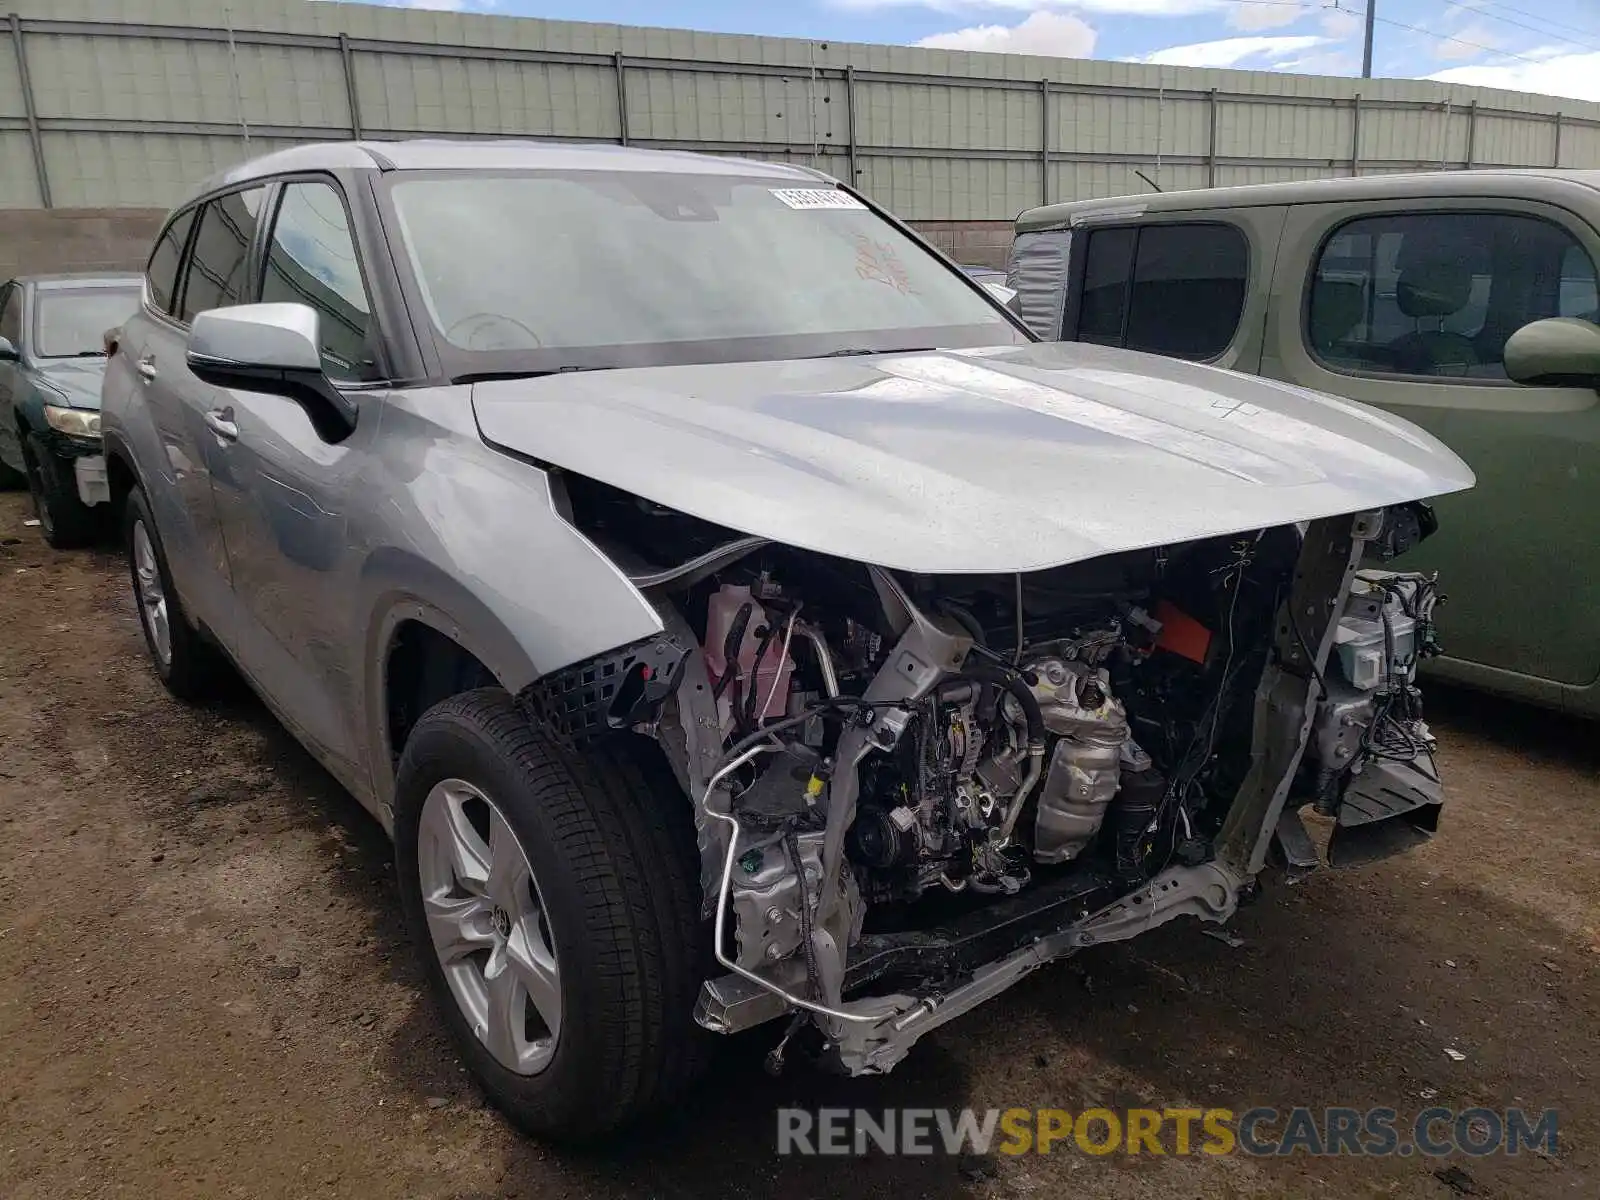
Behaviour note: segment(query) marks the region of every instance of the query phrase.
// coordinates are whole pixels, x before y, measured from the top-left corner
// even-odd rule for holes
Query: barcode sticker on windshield
[[[829,209],[864,210],[867,206],[855,197],[840,189],[826,188],[822,189],[772,189],[772,194],[789,207],[798,210]]]

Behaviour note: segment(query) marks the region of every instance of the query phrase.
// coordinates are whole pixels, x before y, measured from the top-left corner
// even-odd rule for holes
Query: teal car
[[[133,274],[17,277],[0,286],[0,485],[29,487],[45,541],[59,549],[80,545],[96,537],[109,499],[99,426],[100,390],[106,359],[106,334],[139,308],[141,277]]]

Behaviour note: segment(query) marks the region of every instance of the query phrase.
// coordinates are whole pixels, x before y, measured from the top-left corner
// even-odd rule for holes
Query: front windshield
[[[1029,339],[960,275],[849,194],[832,186],[786,187],[783,180],[683,173],[555,171],[509,175],[454,174],[398,180],[391,189],[409,258],[431,319],[447,343],[477,368],[522,366],[530,370],[804,357],[836,353],[1018,343]]]
[[[139,286],[136,282],[123,287],[41,288],[36,294],[34,351],[40,358],[89,357],[104,355],[104,335],[109,329],[122,325],[140,306]]]

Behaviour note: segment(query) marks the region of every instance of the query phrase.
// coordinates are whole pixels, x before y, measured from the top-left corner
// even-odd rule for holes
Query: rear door
[[[1438,500],[1439,532],[1399,561],[1406,568],[1439,570],[1450,603],[1440,612],[1445,651],[1451,658],[1566,685],[1587,685],[1600,676],[1600,574],[1594,567],[1600,524],[1594,481],[1600,477],[1600,407],[1592,388],[1523,387],[1507,380],[1503,363],[1504,341],[1527,322],[1553,316],[1597,317],[1596,263],[1600,261],[1600,233],[1572,213],[1554,205],[1522,200],[1436,197],[1425,200],[1296,206],[1286,223],[1263,373],[1389,409],[1437,435],[1475,469],[1477,488]]]
[[[1092,220],[1074,232],[1062,337],[1186,359],[1251,372],[1258,367],[1267,296],[1285,210],[1282,206],[1225,213],[1156,214],[1149,218],[1098,223]]]
[[[322,436],[303,407],[290,398],[240,390],[215,393],[216,416],[233,430],[212,479],[239,613],[240,657],[257,686],[342,780],[355,778],[359,681],[346,665],[360,658],[350,649],[362,631],[352,623],[351,580],[340,572],[352,559],[345,549],[350,493],[378,427],[382,396],[359,386],[382,374],[378,361],[376,332],[344,197],[331,178],[284,181],[263,241],[258,292],[261,301],[307,304],[318,313],[323,369],[334,385],[350,389],[360,408],[356,430],[340,442]]]
[[[156,508],[156,523],[180,594],[192,615],[208,626],[230,652],[235,651],[231,630],[233,603],[226,552],[212,494],[212,477],[220,465],[223,445],[207,425],[206,414],[219,406],[219,390],[197,379],[185,364],[189,326],[197,312],[241,303],[250,285],[249,252],[266,189],[257,186],[213,197],[196,208],[191,235],[188,223],[174,225],[152,256],[151,279],[158,277],[157,263],[189,241],[165,312],[142,324],[142,344],[130,348],[135,355],[134,367],[162,444],[171,500],[166,509]]]

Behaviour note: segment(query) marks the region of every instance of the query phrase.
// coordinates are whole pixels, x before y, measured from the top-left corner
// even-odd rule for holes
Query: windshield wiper
[[[105,358],[107,353],[103,350],[81,350],[63,354],[40,355],[44,358],[57,360],[91,358]]]
[[[933,347],[866,348],[862,347],[848,347],[818,355],[804,356],[810,358],[829,358],[886,354],[895,354],[928,352],[937,348]]]

